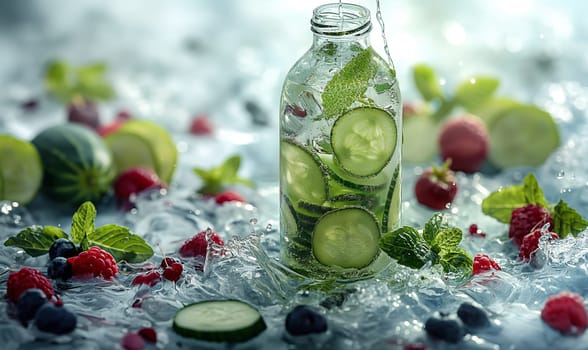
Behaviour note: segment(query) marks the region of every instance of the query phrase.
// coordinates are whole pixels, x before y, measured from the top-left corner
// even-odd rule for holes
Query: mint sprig
[[[503,223],[510,223],[513,210],[523,207],[529,204],[538,205],[548,210],[554,222],[554,228],[549,228],[563,238],[570,234],[576,236],[588,227],[588,221],[581,216],[576,210],[568,206],[561,198],[558,203],[554,205],[548,203],[541,188],[538,183],[534,174],[530,173],[524,179],[522,183],[513,185],[499,189],[487,196],[482,202],[482,212],[486,215],[490,216]]]
[[[449,227],[444,217],[441,213],[435,213],[425,224],[421,234],[416,228],[405,226],[383,235],[379,242],[380,248],[388,255],[402,265],[415,269],[419,269],[429,262],[433,265],[440,264],[445,272],[460,272],[467,273],[471,272],[473,261],[467,252],[459,247],[462,237],[462,231],[458,228]]]
[[[251,187],[255,186],[254,182],[248,179],[239,176],[238,173],[242,159],[237,154],[229,157],[219,166],[208,169],[197,167],[193,168],[193,172],[201,178],[204,183],[197,191],[202,194],[213,195],[220,193],[225,187],[235,184],[242,184]]]
[[[44,79],[45,87],[49,94],[59,101],[66,104],[77,98],[84,98],[90,100],[110,100],[114,95],[114,90],[110,83],[105,79],[105,74],[107,69],[107,65],[103,63],[94,63],[75,67],[62,60],[54,60],[48,64],[45,72]]]
[[[118,261],[124,260],[130,263],[138,263],[143,262],[150,258],[154,253],[151,247],[141,237],[131,233],[128,228],[114,224],[108,224],[96,229],[94,225],[96,214],[96,209],[92,203],[88,201],[81,205],[72,217],[71,241],[80,246],[80,250],[86,250],[91,246],[97,246],[109,252]],[[59,228],[52,226],[40,226],[36,225],[27,228],[19,232],[16,236],[10,237],[5,241],[4,245],[17,247],[23,249],[28,254],[35,257],[47,254],[53,242],[59,238],[69,238],[68,234]]]

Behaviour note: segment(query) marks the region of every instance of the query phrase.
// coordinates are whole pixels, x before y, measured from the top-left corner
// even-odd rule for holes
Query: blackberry
[[[314,333],[322,333],[327,331],[327,323],[326,318],[312,307],[305,305],[298,305],[286,315],[285,326],[288,333],[292,335],[306,335]]]
[[[34,320],[35,315],[40,308],[41,307],[48,302],[48,300],[44,292],[37,288],[31,288],[23,292],[19,298],[16,305],[17,313],[19,320],[23,326],[27,326],[29,321]]]
[[[463,328],[458,320],[445,318],[430,317],[425,324],[425,330],[427,334],[435,338],[451,343],[457,343],[464,337],[465,333]]]
[[[66,258],[61,256],[59,256],[53,259],[52,259],[48,266],[47,273],[48,277],[52,279],[57,279],[66,280],[71,278],[73,273],[72,272],[72,265],[68,262]]]
[[[49,251],[49,255],[50,261],[57,257],[63,257],[67,258],[75,256],[78,254],[77,248],[73,242],[68,239],[64,238],[59,238],[54,241],[50,247]]]
[[[464,302],[459,307],[457,311],[457,315],[462,321],[465,325],[471,328],[481,328],[488,327],[490,324],[489,318],[484,310],[471,304],[472,303]]]
[[[38,311],[35,317],[35,326],[41,331],[54,334],[61,335],[70,333],[75,330],[77,323],[77,316],[64,307],[58,307],[51,303],[45,303]]]

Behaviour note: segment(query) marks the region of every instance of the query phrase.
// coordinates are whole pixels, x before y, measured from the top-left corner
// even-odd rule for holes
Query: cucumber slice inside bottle
[[[495,165],[502,168],[517,166],[540,166],[548,158],[559,145],[560,140],[557,126],[551,115],[545,111],[532,105],[521,105],[502,110],[498,115],[494,116],[488,126],[490,142],[489,160]]]
[[[386,200],[382,222],[382,229],[388,232],[394,230],[397,226],[400,220],[400,212],[399,207],[401,203],[401,184],[399,180],[400,178],[400,166],[397,166],[393,175],[392,181],[391,181]]]
[[[381,234],[377,220],[372,213],[360,207],[345,207],[328,212],[320,217],[315,227],[312,238],[312,247],[315,258],[321,263],[328,266],[338,266],[344,268],[355,268],[359,269],[367,266],[376,259],[380,251],[378,244]]]
[[[393,117],[384,110],[370,107],[361,107],[352,110],[340,116],[335,122],[331,131],[331,144],[334,154],[344,170],[354,175],[366,177],[378,174],[389,162],[395,150],[397,142],[397,126]]]
[[[256,336],[266,329],[266,324],[263,318],[257,309],[250,305],[239,300],[208,300],[194,303],[181,308],[176,314],[173,320],[173,330],[180,335],[206,341],[235,343],[248,340]]]
[[[309,203],[318,204],[323,203],[326,199],[328,191],[328,185],[326,179],[326,174],[322,167],[320,162],[315,155],[301,145],[297,144],[292,141],[282,140],[280,144],[280,165],[281,179],[286,182],[281,188],[285,188],[286,194],[294,203],[298,200],[303,200]]]
[[[326,170],[330,177],[332,179],[339,185],[346,187],[354,192],[364,192],[368,193],[383,190],[386,188],[388,181],[388,177],[383,172],[373,177],[358,177],[344,172],[340,165],[337,165],[332,155],[326,154],[321,154],[319,157],[322,162],[326,166]],[[333,188],[342,187],[334,185]]]

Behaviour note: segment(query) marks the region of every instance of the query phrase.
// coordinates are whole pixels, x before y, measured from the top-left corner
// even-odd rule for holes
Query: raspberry
[[[563,334],[578,335],[584,332],[588,324],[588,315],[582,298],[579,294],[568,292],[562,292],[548,298],[542,310],[541,315],[542,320],[550,326]]]
[[[213,133],[214,129],[209,119],[204,115],[196,115],[191,122],[190,129],[190,133],[196,135],[210,135]]]
[[[121,346],[124,350],[143,350],[145,347],[145,342],[144,338],[140,335],[136,333],[132,332],[127,332],[123,337],[120,342]]]
[[[228,190],[214,196],[215,200],[217,204],[224,204],[222,203],[234,201],[243,203],[247,201],[241,196],[241,195],[234,191],[233,191]]]
[[[481,230],[477,225],[478,224],[471,224],[468,229],[471,236],[478,236],[483,238],[486,237],[486,233]]]
[[[153,270],[147,272],[143,274],[138,275],[133,279],[132,284],[133,285],[139,285],[143,284],[147,285],[151,287],[158,283],[161,279],[161,274],[157,271]]]
[[[140,329],[139,329],[137,333],[149,342],[154,343],[158,342],[157,341],[157,334],[155,329],[151,327],[144,327]]]
[[[72,265],[72,272],[74,277],[86,278],[93,277],[100,277],[106,279],[110,279],[118,273],[118,267],[114,258],[111,254],[96,246],[92,246],[86,251],[82,252],[77,256],[68,258],[68,262]]]
[[[470,114],[466,114],[459,117],[448,119],[442,126],[439,132],[439,148],[443,161],[450,159],[452,160],[450,168],[455,171],[461,171],[469,173],[475,172],[479,170],[486,159],[489,149],[489,140],[488,131],[485,124],[479,117]]]
[[[477,254],[473,260],[473,274],[475,275],[480,274],[487,271],[494,270],[501,270],[500,266],[492,259],[486,254]]]
[[[536,251],[539,247],[539,239],[543,236],[544,232],[538,229],[526,235],[523,239],[520,248],[519,254],[519,258],[524,261],[529,261],[532,253]],[[552,232],[545,232],[545,234],[549,234],[551,237],[551,239],[559,239],[559,237],[556,233]]]
[[[170,281],[177,282],[180,278],[183,271],[183,267],[181,263],[174,259],[169,257],[165,257],[161,263],[161,267],[163,268],[163,277]]]
[[[51,299],[55,294],[50,280],[45,277],[39,270],[29,267],[22,267],[19,271],[10,273],[7,283],[7,298],[11,301],[16,303],[22,294],[22,293],[31,288],[38,288],[45,294],[48,299]]]
[[[510,221],[509,232],[509,236],[518,247],[520,247],[525,236],[536,229],[540,229],[548,222],[552,228],[554,225],[553,220],[548,210],[538,205],[529,204],[523,207],[513,210]]]
[[[179,251],[180,255],[183,257],[202,257],[206,256],[208,244],[207,239],[207,231],[201,231],[194,236],[190,239],[184,242]],[[216,244],[222,246],[224,245],[224,242],[216,233],[212,232],[209,238]]]
[[[134,167],[126,170],[117,176],[113,184],[115,194],[117,198],[124,201],[128,201],[131,195],[140,193],[148,189],[155,188],[165,188],[166,186],[153,169],[141,167]]]

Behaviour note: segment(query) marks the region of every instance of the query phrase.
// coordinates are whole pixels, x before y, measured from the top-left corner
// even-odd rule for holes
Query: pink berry
[[[161,266],[163,269],[163,277],[168,280],[173,282],[177,282],[180,278],[183,271],[183,267],[181,263],[175,259],[167,257],[162,260]]]
[[[486,254],[478,254],[474,257],[473,262],[472,273],[475,275],[480,274],[487,271],[496,270],[501,270],[501,267],[492,259]]]
[[[115,195],[121,200],[128,201],[132,194],[138,194],[148,189],[155,188],[165,188],[166,186],[164,182],[160,180],[159,176],[155,172],[155,171],[149,168],[139,167],[134,167],[126,170],[119,174],[113,183]]]
[[[125,334],[125,336],[121,339],[121,343],[120,343],[123,349],[128,350],[143,350],[145,347],[145,341],[142,336],[136,333],[130,332]]]
[[[133,285],[140,285],[142,284],[147,285],[150,287],[154,286],[156,284],[161,280],[161,276],[159,272],[155,270],[152,270],[147,272],[143,274],[138,275],[133,279],[132,284]]]
[[[541,312],[541,319],[551,327],[563,334],[578,335],[584,332],[588,325],[588,315],[582,298],[579,294],[568,292],[562,292],[548,298]]]
[[[207,116],[203,115],[196,115],[192,120],[190,127],[190,133],[196,135],[210,135],[213,133],[214,129],[210,121]]]
[[[241,195],[234,191],[227,190],[214,196],[215,200],[217,204],[222,204],[226,202],[229,202],[233,201],[238,202],[245,203],[246,201]]]
[[[483,121],[479,117],[467,114],[460,117],[452,118],[445,122],[441,128],[439,136],[439,144],[442,160],[451,159],[451,163],[450,168],[455,171],[461,171],[469,173],[477,171],[486,159],[489,149],[489,138],[487,129]]]
[[[179,251],[179,252],[182,257],[205,257],[208,249],[207,232],[202,230],[190,239],[184,242]],[[210,238],[215,244],[223,246],[224,242],[216,233],[212,232]]]
[[[145,327],[140,329],[139,329],[137,333],[150,343],[156,343],[157,341],[157,334],[155,329],[151,327]]]
[[[539,241],[543,234],[542,230],[538,229],[526,235],[523,239],[520,247],[519,254],[519,258],[524,261],[529,261],[532,253],[536,251],[539,247]],[[545,232],[545,235],[549,235],[551,239],[559,239],[559,237],[556,233],[552,232]]]

